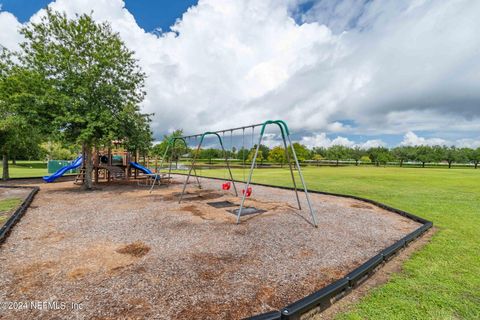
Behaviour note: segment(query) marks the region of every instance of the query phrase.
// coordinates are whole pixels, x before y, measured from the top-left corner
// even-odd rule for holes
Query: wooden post
[[[135,155],[135,162],[137,162],[138,164],[139,158],[139,152],[140,151],[136,150]],[[134,179],[137,179],[138,171],[136,168],[134,171]]]
[[[113,159],[111,158],[113,157],[112,152],[110,146],[108,149],[108,165],[111,166],[112,166]],[[110,182],[111,180],[111,175],[109,170],[108,169],[106,173],[107,177],[107,181]]]
[[[93,159],[94,169],[95,174],[94,175],[94,180],[97,185],[99,181],[99,171],[98,173],[99,167],[99,151],[97,146],[94,147],[94,151],[93,153],[95,158]]]
[[[122,155],[122,159],[124,159],[125,170],[126,180],[129,180],[130,178],[131,173],[130,166],[129,161],[130,163],[130,153],[128,152],[124,152],[124,158]]]

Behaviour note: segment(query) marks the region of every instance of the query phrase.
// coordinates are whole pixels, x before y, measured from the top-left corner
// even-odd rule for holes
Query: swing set
[[[238,197],[237,188],[232,174],[227,152],[224,147],[225,133],[230,131],[230,144],[233,149],[233,132],[242,130],[242,152],[243,182],[242,197],[240,207],[236,212],[237,216],[237,224],[240,222],[246,198],[250,197],[253,193],[253,189],[251,185],[252,181],[253,172],[255,168],[260,146],[264,137],[267,126],[273,125],[279,128],[283,143],[286,158],[289,168],[298,206],[298,209],[302,209],[294,173],[294,167],[298,172],[312,220],[312,224],[317,227],[317,219],[312,207],[306,185],[290,135],[290,132],[286,123],[281,120],[268,120],[262,123],[216,131],[210,131],[200,134],[171,138],[168,143],[159,169],[161,169],[166,158],[168,150],[172,150],[168,161],[170,162],[168,176],[170,176],[172,169],[172,161],[175,155],[175,147],[177,141],[182,141],[186,148],[188,148],[187,140],[200,138],[195,151],[186,179],[185,179],[179,201],[181,203],[185,194],[187,185],[192,174],[195,176],[198,186],[201,190],[201,185],[195,167],[197,159],[206,136],[214,136],[218,139],[229,176],[229,180],[221,183],[221,190],[228,191],[233,186],[234,194]],[[251,128],[252,145],[251,149],[255,148],[255,152],[252,158],[247,181],[245,178],[246,156],[245,141],[245,130]],[[255,127],[261,127],[258,142],[255,146],[254,144]],[[289,148],[293,157],[293,166],[290,157]],[[224,139],[220,136],[221,133]]]

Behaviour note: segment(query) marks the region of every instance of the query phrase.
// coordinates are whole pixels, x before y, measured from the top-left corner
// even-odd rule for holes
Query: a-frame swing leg
[[[305,194],[308,206],[309,206],[310,212],[314,226],[318,228],[317,220],[312,207],[309,196],[304,179],[291,139],[287,131],[286,137],[287,136],[289,144],[291,148],[294,159],[295,165],[296,165]],[[263,135],[263,130],[260,134],[259,139],[252,162],[250,170],[248,179],[245,187],[245,191],[247,190],[251,182],[252,177],[260,145],[262,141]],[[241,215],[246,197],[246,192],[244,192],[241,202],[239,210],[237,214],[237,224],[239,224]],[[293,170],[291,168],[292,175],[292,179],[295,185],[295,182],[293,174]],[[286,150],[288,150],[284,135],[283,137],[285,144]],[[299,198],[297,193],[297,200],[300,206]]]
[[[286,157],[289,167],[293,184],[297,201],[298,207],[300,211],[302,209],[298,193],[298,191],[297,187],[293,170],[292,165],[290,160],[290,156],[288,150],[288,148],[284,133],[282,131],[282,138],[285,150]]]
[[[169,145],[168,143],[164,153],[160,164],[159,171],[160,173],[163,166],[164,160],[170,147],[170,143]],[[171,168],[172,158],[170,155],[169,160],[169,168],[168,177],[170,180],[171,176]],[[194,172],[197,182],[199,190],[200,188],[201,190],[201,185],[196,171],[194,168]],[[188,147],[185,142],[185,146],[187,147],[188,150]]]
[[[160,163],[159,171],[160,173],[163,167],[164,160],[170,147],[170,144],[167,144],[167,146],[162,157],[162,159]]]
[[[302,184],[306,198],[307,202],[313,222],[314,226],[318,228],[318,225],[316,217],[312,208],[312,207],[309,196],[305,181],[297,158],[290,136],[287,133],[287,136],[292,152],[294,159]]]
[[[186,179],[185,180],[183,187],[181,196],[180,197],[179,202],[180,204],[182,200],[190,177],[191,175],[192,169],[194,170],[195,163],[198,155],[200,151],[201,146],[203,141],[203,136],[198,145],[190,168]],[[197,182],[198,180],[198,176],[196,176],[197,178]]]
[[[237,213],[237,222],[235,223],[239,224],[240,223],[240,219],[247,193],[248,188],[251,182],[252,177],[259,149],[263,136],[263,132],[261,132],[260,135],[256,150],[255,151],[254,157],[253,157],[251,166],[248,179],[246,184],[244,190],[241,202],[240,207]]]
[[[160,163],[160,167],[158,168],[157,175],[160,174],[163,166],[164,160],[168,151],[170,147],[170,144],[167,144],[167,146],[162,157],[162,159]],[[158,179],[160,179],[160,177],[155,176],[154,179],[155,179],[152,184],[151,189],[150,187],[149,193],[152,193],[154,187],[157,180]],[[159,183],[161,183],[160,181]]]
[[[202,189],[202,187],[199,179],[195,168],[193,170],[197,183],[199,189]]]
[[[195,168],[193,168],[193,172],[197,182],[199,190],[200,189],[202,189],[202,187],[198,177],[198,175]],[[170,178],[171,177],[172,165],[173,160],[172,157],[170,157],[169,162],[170,163],[169,167],[168,178]]]

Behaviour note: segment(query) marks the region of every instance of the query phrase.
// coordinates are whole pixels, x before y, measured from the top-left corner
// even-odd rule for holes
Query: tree
[[[372,162],[371,158],[367,155],[365,155],[361,157],[360,162],[363,163],[370,163]]]
[[[372,161],[372,163],[373,161],[377,167],[381,164],[385,164],[393,159],[392,154],[391,156],[390,150],[384,147],[374,147],[376,148],[372,148],[368,149],[367,153]]]
[[[262,154],[262,157],[260,163],[261,164],[263,164],[263,160],[268,159],[268,158],[270,151],[270,150],[266,145],[260,144],[259,151],[260,152],[261,150]],[[253,147],[256,148],[256,145]]]
[[[383,151],[378,154],[377,159],[377,163],[382,164],[385,166],[387,163],[394,160],[394,158],[390,151],[387,148],[387,151]]]
[[[50,111],[54,118],[50,125],[55,127],[67,142],[81,144],[84,156],[85,176],[83,188],[88,189],[92,188],[92,148],[96,145],[109,144],[113,138],[122,140],[126,137],[114,137],[121,131],[118,127],[126,113],[139,115],[139,104],[143,99],[145,94],[143,90],[145,75],[140,69],[132,51],[128,50],[117,33],[114,33],[108,23],[96,23],[90,15],[81,15],[72,20],[68,19],[65,13],[57,13],[48,8],[46,14],[38,23],[31,23],[20,30],[25,39],[21,46],[23,50],[22,61],[26,67],[33,70],[41,75],[46,85],[51,88],[43,98],[53,102]]]
[[[259,149],[257,154],[256,163],[257,168],[258,166],[259,163],[262,164],[264,159],[263,152],[263,151]],[[256,148],[252,148],[249,153],[248,156],[247,160],[251,162],[253,161],[253,157],[255,156]]]
[[[322,155],[318,154],[314,154],[312,158],[312,160],[316,161],[317,165],[318,166],[319,166],[319,162],[325,158]]]
[[[249,152],[249,150],[243,147],[239,149],[237,153],[237,159],[244,161],[247,160]]]
[[[262,165],[264,160],[267,159],[270,152],[270,150],[267,146],[260,144],[259,151],[257,157],[257,161]],[[247,156],[247,158],[250,162],[252,159],[254,154],[257,147],[257,144],[255,144],[251,150],[249,152]]]
[[[432,147],[423,145],[419,146],[415,146],[415,160],[420,162],[422,163],[422,167],[425,167],[425,164],[431,162],[437,162],[441,160],[442,158],[442,148],[437,146],[436,147]]]
[[[217,149],[213,148],[209,148],[205,149],[201,149],[200,152],[199,157],[202,159],[208,159],[210,164],[212,164],[212,159],[217,158],[223,158],[222,150]]]
[[[340,165],[339,164],[339,160],[343,160],[347,158],[348,156],[348,148],[344,146],[340,145],[334,145],[327,149],[327,159],[336,161],[336,166]]]
[[[399,161],[400,165],[400,167],[402,167],[405,160],[406,161],[411,160],[414,154],[413,150],[414,150],[412,147],[408,146],[401,146],[394,148],[392,151],[393,156]]]
[[[278,146],[276,146],[270,150],[268,157],[268,161],[275,163],[279,163],[282,168],[286,161],[286,156],[284,147]]]
[[[310,157],[310,152],[306,146],[301,144],[297,142],[295,142],[294,144],[293,142],[293,147],[297,156],[298,161],[304,161],[309,159]],[[291,151],[291,148],[288,148],[289,155],[292,161],[293,161],[293,155]]]
[[[323,147],[313,147],[312,152],[315,156],[315,154],[322,156],[322,158],[326,158],[327,153],[327,149]]]
[[[163,157],[167,148],[167,147],[172,140],[174,138],[183,136],[183,130],[179,129],[174,131],[170,134],[163,136],[163,140],[159,143],[152,147],[151,150],[152,154],[159,157]],[[176,141],[175,146],[175,152],[178,154],[184,154],[188,152],[188,151],[182,141]],[[170,146],[167,151],[166,158],[170,157],[174,151]]]
[[[41,83],[35,75],[16,63],[11,52],[1,47],[0,48],[0,150],[2,157],[2,179],[9,179],[9,171],[8,160],[10,156],[13,160],[31,147],[38,145],[40,137],[40,133],[36,124],[38,123],[36,109],[31,107],[33,94],[34,94],[43,87]]]
[[[27,125],[23,119],[14,115],[9,115],[4,112],[4,110],[0,110],[0,117],[2,118],[0,121],[0,140],[1,152],[3,157],[2,164],[3,173],[2,174],[2,179],[4,180],[9,179],[9,167],[8,163],[9,155],[18,143],[22,140],[22,136],[21,132],[27,129]]]
[[[71,160],[75,158],[76,155],[77,154],[68,148],[65,148],[62,144],[58,142],[49,141],[41,144],[40,146],[43,152],[46,159],[49,160]]]
[[[462,157],[459,149],[458,149],[454,146],[449,147],[443,146],[442,149],[442,160],[444,160],[448,163],[448,167],[451,168],[452,163],[460,161]]]
[[[143,114],[139,113],[137,107],[133,105],[127,105],[119,114],[116,118],[117,124],[114,126],[115,130],[113,134],[112,139],[116,137],[122,137],[123,144],[126,150],[130,152],[138,152],[141,154],[146,155],[150,151],[153,139],[150,127],[150,114]],[[185,148],[183,143],[181,147]]]
[[[36,160],[44,158],[42,150],[38,142],[39,137],[35,137],[29,140],[27,136],[25,139],[20,140],[18,144],[16,144],[14,149],[12,149],[10,155],[11,163],[15,165],[17,160]]]
[[[365,154],[365,150],[364,150],[357,146],[355,146],[355,147],[348,150],[349,156],[355,161],[355,165],[358,166],[359,162]]]
[[[468,155],[468,159],[474,164],[475,169],[477,169],[480,161],[480,146],[479,148],[472,150],[471,151]]]

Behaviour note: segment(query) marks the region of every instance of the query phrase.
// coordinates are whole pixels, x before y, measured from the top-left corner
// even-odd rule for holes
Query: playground
[[[177,2],[133,1],[24,1],[0,0],[0,149],[2,156],[0,198],[0,319],[241,319],[245,320],[480,319],[480,183],[480,95],[475,94],[479,65],[474,62],[480,46],[476,33],[480,1],[409,1],[398,4],[368,1],[243,1],[190,0]]]
[[[43,185],[27,213],[1,248],[4,271],[0,277],[1,297],[11,301],[46,300],[55,295],[66,302],[81,302],[84,306],[81,315],[85,317],[114,318],[120,316],[136,317],[191,318],[196,316],[215,319],[240,318],[280,308],[343,276],[377,253],[417,228],[420,224],[396,214],[357,200],[311,193],[312,206],[318,213],[318,228],[312,228],[308,213],[297,209],[293,191],[255,185],[255,195],[246,200],[246,204],[266,211],[262,213],[243,216],[241,224],[235,225],[235,216],[225,208],[211,207],[210,202],[229,201],[239,206],[239,199],[230,191],[219,190],[219,180],[201,179],[202,189],[195,189],[193,181],[181,204],[177,203],[186,176],[175,176],[170,185],[154,189],[152,193],[133,182],[100,184],[95,192],[82,191],[70,181]],[[16,313],[17,320],[40,316],[41,311]],[[60,310],[55,316],[70,316],[73,310]]]
[[[51,175],[42,177],[44,182],[28,211],[0,249],[6,270],[0,277],[1,295],[7,301],[48,301],[52,297],[62,297],[60,303],[82,305],[82,317],[116,318],[120,316],[147,318],[187,318],[236,319],[269,313],[268,319],[277,319],[280,314],[293,319],[309,312],[320,312],[358,286],[385,262],[389,261],[398,251],[431,227],[431,223],[408,213],[363,198],[309,191],[286,123],[280,120],[268,121],[259,124],[169,139],[158,172],[137,163],[139,156],[114,148],[96,148],[91,156],[83,154]],[[287,162],[286,171],[292,187],[286,188],[255,184],[253,178],[260,146],[269,124],[280,131]],[[206,137],[212,137],[219,142],[224,158],[223,179],[200,177],[196,160]],[[251,158],[247,166],[243,160],[243,179],[235,180],[225,145],[225,134],[240,131],[244,150],[246,128],[251,130]],[[188,150],[188,141],[195,141],[196,148],[184,174],[178,174],[172,170],[179,142]],[[85,183],[87,169],[86,158],[93,159],[91,168],[95,186],[94,190],[86,190],[75,185]],[[66,308],[58,311],[54,316],[70,317],[79,310]],[[39,317],[38,309],[29,309],[16,318]],[[75,179],[60,179],[65,173],[79,169]],[[38,186],[38,181],[23,181],[25,185]]]

